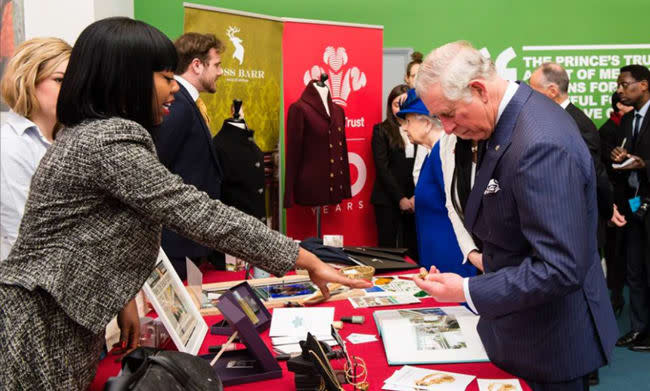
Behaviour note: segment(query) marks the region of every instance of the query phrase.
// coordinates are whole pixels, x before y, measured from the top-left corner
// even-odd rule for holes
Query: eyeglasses
[[[632,82],[618,82],[617,85],[617,89],[620,88],[627,89],[630,85],[635,84],[641,82],[639,81],[636,81]]]

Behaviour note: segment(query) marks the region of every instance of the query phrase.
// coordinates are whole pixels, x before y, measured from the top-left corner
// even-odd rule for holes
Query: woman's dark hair
[[[472,148],[472,140],[464,140],[457,137],[456,141],[454,157],[455,163],[451,186],[451,198],[453,207],[463,221],[464,211],[471,189],[471,182],[473,155]]]
[[[155,89],[153,79],[153,72],[162,71],[175,71],[178,59],[174,44],[159,30],[143,22],[123,17],[111,17],[94,22],[82,31],[73,48],[57,101],[57,116],[60,123],[68,127],[74,126],[85,120],[119,117],[135,121],[151,132],[156,120],[157,114],[154,110]]]
[[[406,84],[400,84],[392,89],[388,96],[386,106],[386,119],[380,124],[385,131],[387,133],[390,147],[394,148],[398,147],[404,149],[404,142],[399,132],[399,123],[397,117],[393,114],[392,107],[392,103],[398,96],[408,92],[409,88]]]
[[[416,51],[411,54],[411,61],[407,64],[406,73],[407,77],[411,76],[410,75],[411,68],[416,64],[421,64],[423,61],[423,54],[420,52]]]

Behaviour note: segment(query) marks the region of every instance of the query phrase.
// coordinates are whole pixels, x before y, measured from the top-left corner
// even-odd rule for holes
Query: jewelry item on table
[[[218,360],[226,350],[226,349],[234,340],[237,337],[238,333],[236,330],[230,337],[225,344],[223,344],[221,349],[215,356],[210,363],[210,366],[214,366]]]
[[[368,376],[367,367],[365,361],[361,358],[356,356],[352,356],[351,361],[353,364],[349,366],[347,361],[344,366],[345,375],[347,383],[353,385],[354,388],[359,390],[364,391],[368,390],[369,386],[369,382],[367,380],[367,374]],[[361,368],[361,372],[357,373],[357,368]]]
[[[488,385],[488,391],[515,391],[516,387],[511,384],[504,384],[492,383]]]
[[[433,373],[426,376],[416,381],[415,384],[417,386],[429,386],[434,384],[451,383],[455,381],[454,377],[450,375],[439,373]]]

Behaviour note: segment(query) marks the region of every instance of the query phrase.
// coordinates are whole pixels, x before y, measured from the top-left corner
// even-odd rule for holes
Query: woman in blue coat
[[[440,145],[439,140],[443,133],[442,126],[437,118],[432,118],[424,104],[416,95],[414,90],[410,90],[406,100],[397,115],[406,120],[404,127],[407,131],[409,138],[413,143],[423,146],[431,151],[423,164],[419,179],[415,191],[415,212],[418,246],[421,265],[428,268],[434,265],[441,272],[447,272],[456,273],[464,277],[476,275],[476,268],[469,262],[463,263],[463,257],[448,214],[440,155]]]

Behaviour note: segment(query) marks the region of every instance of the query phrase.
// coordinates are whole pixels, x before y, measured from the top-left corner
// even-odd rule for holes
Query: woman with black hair
[[[394,115],[399,111],[401,101],[405,98],[408,90],[408,85],[398,85],[391,90],[387,100],[386,119],[373,127],[373,134],[371,143],[376,170],[376,178],[371,196],[371,202],[374,207],[378,237],[378,244],[382,247],[404,247],[409,250],[407,254],[414,259],[418,260],[417,243],[417,238],[415,230],[414,209],[414,192],[413,169],[417,146],[413,145],[408,139],[405,132],[400,127],[399,119]]]
[[[86,389],[94,376],[104,338],[104,327],[117,314],[137,325],[137,311],[127,304],[136,294],[152,271],[159,251],[161,230],[163,225],[204,245],[235,255],[277,275],[282,275],[295,266],[307,269],[312,280],[328,297],[327,281],[366,288],[370,283],[349,280],[286,237],[269,229],[257,220],[208,197],[169,172],[158,160],[152,139],[156,125],[160,124],[178,87],[172,75],[178,58],[173,43],[158,30],[145,23],[125,18],[109,18],[93,23],[84,30],[76,41],[58,99],[57,116],[64,128],[56,136],[56,141],[47,151],[34,175],[18,237],[7,260],[0,264],[0,375],[0,389]],[[133,337],[131,348],[136,347],[138,339]]]

